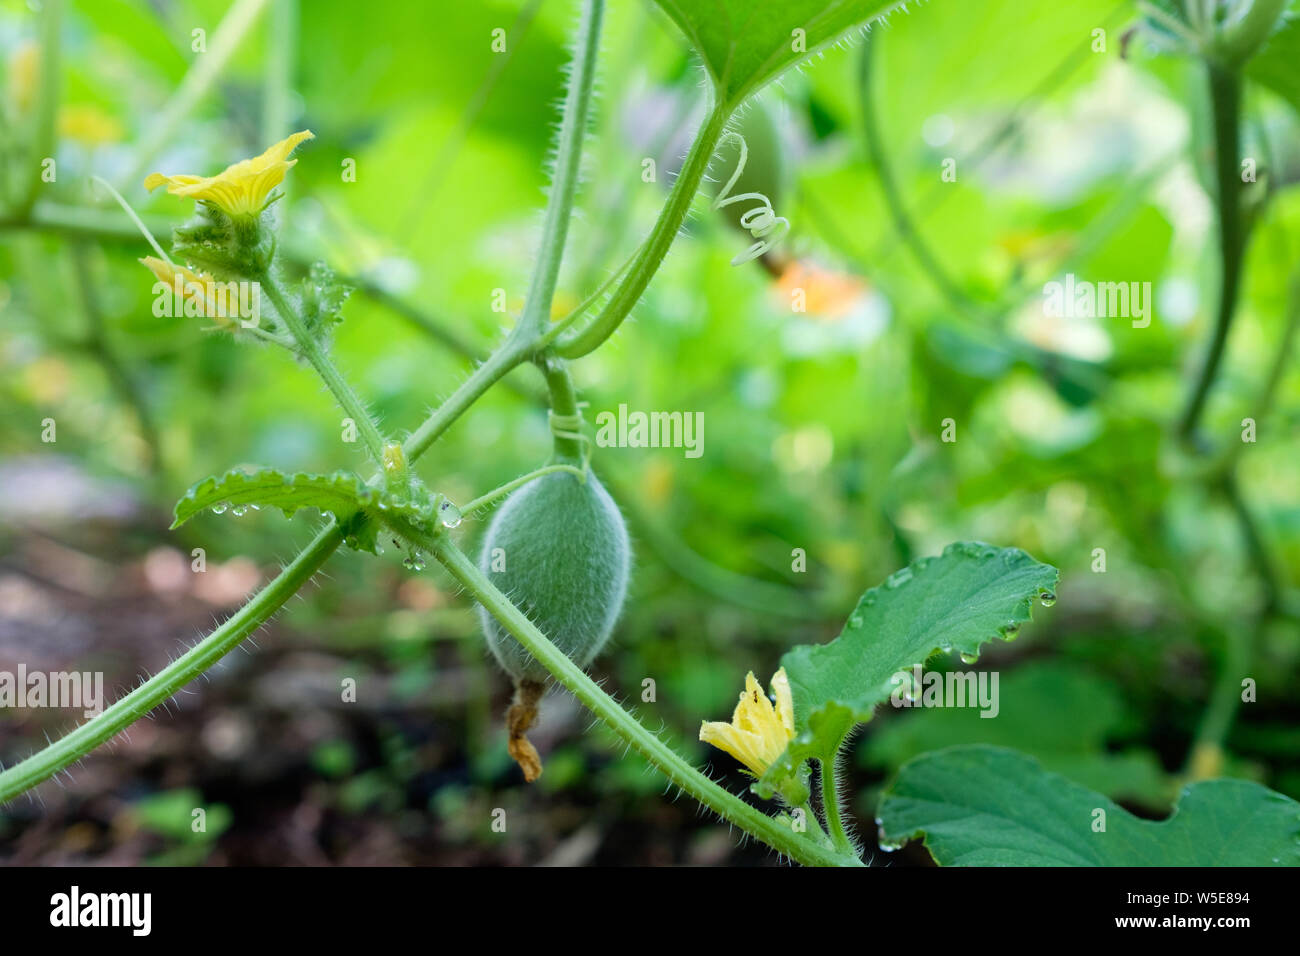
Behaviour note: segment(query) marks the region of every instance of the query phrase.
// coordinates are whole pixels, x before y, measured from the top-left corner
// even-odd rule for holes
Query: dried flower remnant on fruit
[[[781,668],[773,676],[770,683],[775,705],[763,691],[752,671],[747,674],[745,690],[741,694],[730,723],[702,722],[699,739],[732,755],[757,776],[761,776],[780,757],[795,734],[792,694],[785,670]]]
[[[539,704],[545,692],[545,683],[522,678],[516,685],[514,698],[507,712],[506,721],[508,735],[507,748],[509,754],[520,767],[527,782],[532,783],[541,776],[543,769],[539,753],[525,734],[538,720]]]
[[[204,177],[185,174],[170,176],[155,172],[144,180],[145,188],[151,191],[166,183],[169,194],[212,204],[231,217],[255,217],[263,211],[273,190],[283,182],[286,173],[298,160],[287,158],[301,142],[315,137],[311,131],[304,129],[271,146],[259,156],[232,164],[216,176]]]

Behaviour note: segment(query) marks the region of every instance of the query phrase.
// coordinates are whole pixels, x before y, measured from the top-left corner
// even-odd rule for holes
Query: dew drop
[[[211,507],[211,511],[215,514],[220,515],[225,513],[229,506],[227,502],[218,502]]]
[[[231,508],[231,514],[237,517],[241,517],[248,513],[248,505],[238,505]]]
[[[978,653],[961,652],[960,659],[964,664],[971,665],[976,663],[980,657]]]
[[[1043,607],[1051,608],[1056,603],[1057,597],[1055,593],[1046,591],[1040,594],[1040,601]]]
[[[887,840],[883,825],[878,826],[877,838],[880,849],[885,852],[894,852],[901,848],[901,844],[891,842]]]
[[[864,622],[863,615],[855,613],[850,617],[849,622],[850,627],[856,629],[861,628]]]
[[[455,528],[461,523],[462,515],[458,507],[449,500],[444,499],[440,504],[438,510],[440,523],[445,527],[450,528]]]
[[[909,567],[905,567],[890,575],[885,582],[886,589],[895,589],[907,583],[912,577],[912,569]]]
[[[1005,641],[1013,641],[1018,638],[1020,629],[1019,624],[1015,622],[1010,622],[1004,631],[1002,636]]]

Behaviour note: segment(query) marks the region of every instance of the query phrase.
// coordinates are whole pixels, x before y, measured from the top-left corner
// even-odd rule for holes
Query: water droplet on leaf
[[[444,527],[451,528],[455,528],[461,523],[462,515],[458,507],[449,500],[443,500],[439,506],[439,520]]]
[[[215,514],[220,515],[225,513],[229,506],[227,502],[218,502],[211,507],[211,511]]]

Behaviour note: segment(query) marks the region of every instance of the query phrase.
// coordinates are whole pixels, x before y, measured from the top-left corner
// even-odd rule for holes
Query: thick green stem
[[[1193,444],[1209,391],[1216,378],[1235,313],[1245,244],[1245,231],[1240,208],[1241,183],[1239,161],[1242,81],[1239,74],[1209,62],[1206,66],[1211,100],[1215,146],[1215,199],[1219,237],[1220,271],[1219,294],[1215,328],[1177,428],[1178,437],[1186,444]]]
[[[270,298],[279,318],[283,321],[296,341],[299,350],[317,372],[340,406],[355,422],[372,460],[378,464],[382,464],[384,447],[387,443],[366,408],[318,341],[305,326],[294,307],[268,273],[263,273],[257,280]]]
[[[520,325],[534,335],[540,335],[548,323],[552,302],[566,243],[580,171],[583,142],[587,129],[605,0],[586,0],[579,28],[572,73],[566,96],[563,118],[558,141],[551,194],[547,206],[538,258],[531,280]]]
[[[840,812],[838,786],[835,774],[833,758],[819,760],[820,768],[822,803],[826,826],[835,845],[841,852],[855,855],[852,843],[849,839],[842,823]]]
[[[0,773],[0,803],[7,801],[54,775],[123,731],[137,720],[149,713],[212,666],[273,615],[306,584],[342,541],[343,534],[331,523],[274,579],[233,616],[193,648],[103,712],[25,760]]]
[[[757,810],[713,782],[624,710],[543,634],[476,566],[445,534],[432,538],[416,535],[423,545],[552,675],[610,727],[622,739],[659,769],[669,781],[724,818],[794,860],[807,865],[848,866],[862,865],[856,855],[835,852],[797,834],[778,821]],[[405,534],[415,529],[401,528]]]
[[[628,271],[600,313],[581,331],[561,337],[555,349],[564,358],[575,358],[588,354],[609,338],[627,316],[644,291],[662,263],[688,213],[730,116],[730,110],[718,105],[711,111],[699,131],[665,205],[651,233]]]

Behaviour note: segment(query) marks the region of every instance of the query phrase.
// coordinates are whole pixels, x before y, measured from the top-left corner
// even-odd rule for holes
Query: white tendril
[[[734,131],[728,131],[722,138],[720,145],[732,140],[738,142],[740,153],[735,171],[718,194],[713,204],[715,210],[744,200],[754,200],[760,204],[741,214],[739,222],[757,240],[746,250],[732,258],[731,264],[735,266],[755,259],[772,249],[791,227],[787,218],[777,216],[769,198],[761,193],[751,192],[730,196],[730,192],[744,171],[748,156],[747,144],[743,136]]]

